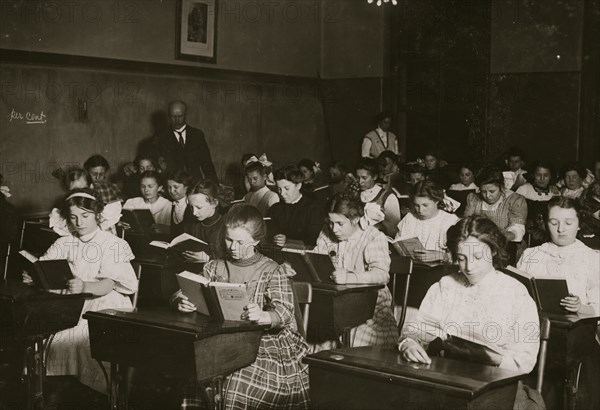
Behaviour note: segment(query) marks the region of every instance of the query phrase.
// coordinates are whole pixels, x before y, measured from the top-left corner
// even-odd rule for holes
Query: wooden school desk
[[[336,339],[342,336],[342,344],[345,348],[350,346],[350,329],[364,323],[373,317],[379,289],[382,289],[384,285],[341,285],[318,282],[312,282],[313,292],[313,300],[310,307],[310,312],[308,325],[307,340],[316,343]]]
[[[144,309],[111,309],[95,312],[87,312],[83,317],[88,320],[90,337],[91,354],[94,359],[110,362],[111,366],[109,397],[112,409],[127,409],[127,368],[131,367],[186,379],[192,378],[199,383],[209,383],[217,401],[221,400],[222,377],[254,362],[263,332],[268,326],[249,322],[235,321],[216,322],[199,313],[182,313],[166,308],[148,308]]]
[[[437,357],[432,357],[432,363],[428,365],[407,362],[402,359],[397,349],[373,346],[325,351],[305,357],[304,362],[309,364],[311,409],[387,409],[402,410],[457,409],[507,409],[512,410],[519,380],[521,374],[499,368]]]
[[[596,331],[600,318],[588,315],[568,313],[551,313],[542,311],[539,315],[547,317],[550,321],[550,334],[546,359],[546,366],[545,375],[554,372],[560,375],[560,380],[564,382],[561,387],[563,394],[563,404],[565,409],[585,408],[577,405],[579,401],[577,392],[584,383],[591,389],[597,389],[597,380],[585,380],[581,372],[581,365],[594,366],[600,365],[594,355],[596,344]]]
[[[62,295],[45,292],[35,287],[18,282],[1,282],[0,287],[0,349],[5,357],[12,356],[9,363],[4,363],[9,374],[5,380],[9,387],[15,388],[2,394],[4,400],[8,400],[8,396],[13,395],[15,399],[19,400],[21,391],[19,382],[24,364],[27,369],[27,381],[26,408],[44,408],[43,386],[45,377],[45,348],[44,339],[60,331],[76,326],[79,320],[84,301],[88,294]],[[20,360],[25,357],[25,364]]]

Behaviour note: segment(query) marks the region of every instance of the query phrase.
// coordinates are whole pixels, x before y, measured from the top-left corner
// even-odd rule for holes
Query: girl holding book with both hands
[[[431,361],[426,350],[430,342],[437,337],[445,339],[448,334],[472,341],[482,340],[500,354],[495,364],[500,367],[524,373],[530,373],[536,364],[539,342],[539,319],[536,305],[525,287],[517,280],[497,270],[504,267],[507,257],[505,249],[506,238],[492,221],[483,216],[471,216],[461,220],[448,230],[448,245],[454,260],[459,266],[459,272],[445,276],[438,282],[431,286],[422,302],[416,319],[405,324],[398,348],[405,360],[427,364]]]
[[[262,337],[256,360],[253,364],[235,372],[228,377],[225,383],[225,408],[230,409],[252,409],[267,408],[290,409],[304,409],[308,407],[308,379],[307,366],[300,361],[308,352],[308,347],[298,330],[295,318],[292,286],[284,268],[258,252],[256,247],[266,234],[266,226],[260,213],[254,206],[240,204],[234,206],[223,218],[224,234],[219,251],[223,258],[210,261],[205,265],[203,275],[212,281],[236,283],[245,283],[252,300],[241,313],[240,319],[268,324],[272,326]],[[179,291],[172,299],[180,312],[192,312],[196,307]],[[184,401],[184,407],[201,405],[197,398],[187,397]]]
[[[81,313],[111,308],[132,308],[129,296],[138,290],[138,282],[130,262],[134,257],[127,242],[100,228],[99,222],[103,208],[103,204],[91,189],[79,189],[73,191],[66,199],[61,208],[61,214],[68,223],[72,234],[58,238],[39,260],[67,259],[74,277],[68,282],[66,292],[74,294],[88,293],[93,296],[86,299]],[[48,354],[46,366],[48,375],[74,375],[83,383],[105,394],[106,387],[102,369],[91,356],[87,321],[80,318],[79,323],[73,328],[56,333]],[[30,283],[31,278],[24,273],[23,280]]]
[[[163,188],[163,180],[161,175],[156,171],[146,171],[140,175],[140,181],[139,185],[142,196],[129,199],[124,204],[123,209],[128,210],[148,209],[152,214],[155,224],[167,227],[171,226],[171,205],[170,201],[160,195]],[[168,229],[163,230],[170,231]]]
[[[389,278],[390,259],[388,243],[385,235],[376,228],[368,224],[364,217],[364,206],[359,199],[342,195],[335,196],[330,202],[328,208],[329,212],[328,216],[329,224],[320,233],[315,251],[325,254],[334,255],[333,260],[336,269],[332,275],[333,281],[338,284],[376,284],[387,285]],[[397,340],[398,334],[397,324],[392,311],[392,298],[390,290],[386,286],[378,291],[378,296],[373,317],[366,322],[351,330],[351,346],[394,346]],[[315,351],[338,347],[338,341],[333,340],[314,347]]]
[[[586,246],[576,238],[579,229],[580,219],[580,205],[576,200],[563,197],[555,197],[548,202],[546,219],[546,223],[551,240],[539,246],[531,248],[525,250],[517,265],[518,269],[525,271],[536,277],[561,277],[566,279],[569,290],[571,294],[562,300],[561,304],[567,312],[582,313],[598,316],[600,303],[600,253]]]

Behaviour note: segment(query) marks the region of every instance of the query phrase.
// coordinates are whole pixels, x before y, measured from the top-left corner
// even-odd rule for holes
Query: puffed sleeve
[[[389,271],[391,260],[389,253],[389,247],[388,242],[384,234],[374,228],[368,228],[373,230],[373,236],[365,248],[363,257],[365,266],[365,272],[353,272],[349,277],[349,283],[374,284],[387,284],[389,280]]]
[[[97,277],[99,279],[112,279],[115,283],[115,290],[120,293],[125,294],[131,294],[137,291],[138,287],[138,281],[130,261],[133,260],[134,256],[127,242],[111,235],[111,240],[105,243],[102,250],[102,258],[100,262],[100,268]]]
[[[535,303],[524,286],[519,283],[515,291],[515,298],[513,302],[513,310],[514,336],[507,345],[503,346],[502,354],[503,358],[499,367],[513,370],[524,373],[528,373],[532,371],[537,361],[537,355],[539,347],[539,320],[538,311]]]
[[[271,317],[272,327],[277,328],[288,326],[295,321],[294,310],[293,293],[290,281],[287,276],[282,266],[278,266],[270,277],[267,286],[266,293],[269,299],[269,306],[267,310]]]
[[[60,211],[54,207],[49,215],[49,227],[53,229],[58,235],[62,236],[66,236],[70,235],[70,233],[67,221],[60,215]]]
[[[512,200],[508,210],[508,216],[509,226],[515,224],[525,225],[527,217],[528,212],[527,205],[526,201],[524,197],[516,193],[515,193],[510,196],[515,198],[514,199],[510,198]]]
[[[478,198],[477,199],[477,194],[473,193],[470,193],[467,197],[467,204],[465,210],[463,214],[463,217],[467,217],[472,215],[475,214],[477,206]]]
[[[39,257],[39,260],[46,260],[69,259],[69,251],[72,247],[67,245],[71,237],[62,236],[55,241],[46,251],[43,255]]]
[[[108,230],[112,227],[118,223],[121,217],[121,213],[122,207],[121,202],[117,201],[105,205],[101,215],[102,219],[100,225],[103,230]]]
[[[600,251],[595,250],[591,251],[595,254],[595,258],[592,259],[592,264],[591,269],[588,270],[588,275],[587,279],[586,288],[587,304],[593,309],[596,316],[600,315],[600,278],[598,273],[600,272]]]

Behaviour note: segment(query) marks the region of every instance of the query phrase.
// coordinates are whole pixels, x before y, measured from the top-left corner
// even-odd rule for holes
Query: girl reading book
[[[580,220],[580,204],[575,200],[563,197],[555,197],[548,202],[546,222],[551,240],[539,246],[531,248],[525,250],[517,265],[518,269],[524,270],[536,277],[561,277],[566,279],[571,295],[562,299],[561,304],[566,311],[574,313],[580,312],[597,316],[600,314],[600,286],[599,282],[600,258],[598,251],[591,249],[577,239]]]
[[[359,199],[342,195],[338,195],[331,200],[328,206],[328,225],[320,233],[315,250],[320,253],[334,255],[333,260],[336,270],[331,276],[336,284],[379,284],[386,285],[389,280],[390,259],[387,240],[384,234],[374,227],[369,225],[364,218],[364,206]],[[351,330],[351,346],[367,346],[374,345],[391,346],[395,345],[398,335],[397,324],[392,311],[392,299],[390,290],[386,286],[379,291],[373,318]],[[339,341],[331,341],[315,347],[315,351],[337,347]]]
[[[61,208],[61,214],[70,226],[71,234],[59,238],[39,260],[67,259],[74,277],[67,284],[67,288],[61,292],[77,294],[82,293],[92,294],[90,298],[86,299],[81,313],[111,308],[132,308],[129,296],[138,290],[138,282],[130,262],[134,257],[127,242],[101,229],[99,223],[103,205],[91,189],[79,189],[72,192],[66,199]],[[105,379],[101,368],[97,362],[91,357],[87,321],[80,318],[79,323],[73,328],[56,333],[48,354],[46,366],[48,375],[74,375],[83,383],[101,392],[106,393]],[[23,280],[30,283],[30,277],[24,273]]]
[[[446,339],[449,335],[475,342],[480,341],[500,354],[495,364],[500,367],[528,374],[535,366],[539,344],[539,319],[536,305],[525,287],[515,279],[497,270],[504,267],[507,256],[505,249],[506,239],[497,226],[488,217],[472,216],[461,220],[448,230],[448,245],[454,260],[459,266],[459,272],[445,276],[438,282],[430,287],[420,306],[417,318],[405,324],[399,348],[404,360],[429,364],[430,360],[427,350],[431,342],[437,338]]]
[[[233,207],[224,217],[224,236],[219,249],[223,259],[212,260],[205,265],[203,275],[212,281],[236,283],[246,283],[252,300],[239,315],[241,320],[270,324],[270,329],[263,334],[256,361],[251,365],[241,369],[230,375],[225,382],[225,408],[230,409],[256,409],[260,408],[303,409],[308,407],[308,381],[307,366],[301,362],[308,349],[304,340],[298,332],[294,311],[294,302],[291,284],[285,270],[275,262],[257,251],[256,247],[266,234],[266,226],[259,211],[253,206],[240,204]],[[180,312],[192,312],[196,307],[179,291],[172,299]],[[192,402],[192,398],[185,398],[184,407]]]
[[[140,177],[140,182],[139,186],[142,196],[129,199],[124,204],[123,209],[127,210],[146,209],[150,210],[156,224],[164,226],[171,226],[171,211],[172,205],[170,201],[160,195],[163,188],[163,181],[161,175],[155,171],[145,171]]]

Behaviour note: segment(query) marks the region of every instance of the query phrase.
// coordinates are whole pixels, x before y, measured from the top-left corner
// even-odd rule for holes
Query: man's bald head
[[[172,129],[178,129],[185,125],[186,121],[187,106],[184,101],[176,100],[169,103],[168,112],[171,123]]]

